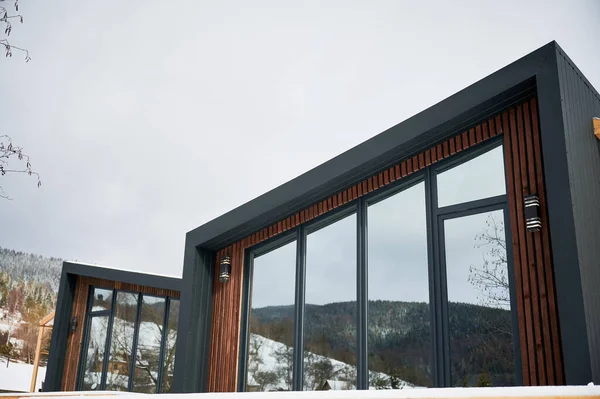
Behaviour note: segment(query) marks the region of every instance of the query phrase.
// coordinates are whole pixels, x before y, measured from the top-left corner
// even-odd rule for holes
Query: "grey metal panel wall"
[[[558,69],[563,107],[563,116],[573,215],[574,219],[580,272],[592,372],[593,383],[600,383],[600,288],[600,217],[600,140],[596,139],[593,133],[592,117],[600,117],[600,96],[583,75],[559,47],[558,52]]]

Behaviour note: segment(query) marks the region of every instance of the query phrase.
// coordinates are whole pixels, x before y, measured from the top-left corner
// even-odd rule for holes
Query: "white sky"
[[[33,165],[42,175],[43,187],[37,190],[34,179],[25,176],[1,177],[5,191],[15,199],[0,202],[0,247],[154,273],[181,275],[185,232],[277,186],[415,114],[550,41],[556,39],[592,83],[600,88],[600,2],[596,0],[552,2],[536,1],[506,1],[484,6],[478,1],[433,2],[427,5],[396,1],[294,1],[227,1],[144,1],[110,2],[21,0],[20,5],[26,23],[13,25],[12,43],[29,48],[33,60],[26,65],[18,52],[10,59],[0,59],[0,134],[10,134],[31,156]],[[12,8],[11,0],[1,4]]]

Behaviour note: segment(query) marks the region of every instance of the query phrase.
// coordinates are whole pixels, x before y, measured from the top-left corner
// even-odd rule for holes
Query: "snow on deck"
[[[0,360],[0,390],[6,391],[29,392],[33,370],[33,365],[29,364],[12,362],[7,366],[5,357]],[[40,388],[45,377],[46,367],[39,367],[37,379],[36,390]]]

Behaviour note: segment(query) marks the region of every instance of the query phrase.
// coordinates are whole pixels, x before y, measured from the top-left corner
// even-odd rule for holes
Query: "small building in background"
[[[174,368],[180,298],[180,279],[171,277],[139,273],[71,262],[65,262],[63,266],[47,371],[44,386],[44,391],[68,391],[109,390],[151,393],[171,392]]]

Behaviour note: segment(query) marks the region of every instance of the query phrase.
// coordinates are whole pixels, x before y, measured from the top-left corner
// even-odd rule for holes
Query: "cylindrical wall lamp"
[[[524,212],[525,214],[526,228],[531,232],[535,232],[541,230],[540,205],[539,197],[536,195],[529,195],[524,198],[524,202],[525,208]]]
[[[226,256],[221,259],[219,274],[219,279],[221,283],[226,283],[230,280],[231,270],[231,258],[228,256]]]

